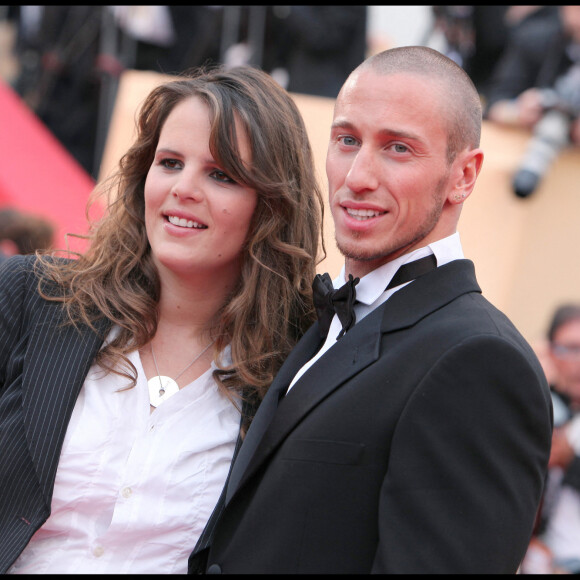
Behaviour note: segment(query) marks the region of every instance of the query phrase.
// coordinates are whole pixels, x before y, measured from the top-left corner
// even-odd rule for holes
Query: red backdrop
[[[55,248],[66,248],[65,234],[69,233],[84,234],[88,228],[85,211],[89,195],[95,184],[93,179],[68,152],[7,83],[0,82],[0,207],[9,206],[47,218],[55,227]],[[86,247],[86,243],[69,237],[69,244],[72,250],[80,251]]]

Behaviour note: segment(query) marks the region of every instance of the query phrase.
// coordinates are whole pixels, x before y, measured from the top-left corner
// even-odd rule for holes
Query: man
[[[327,157],[330,205],[335,225],[336,241],[346,260],[335,285],[346,298],[356,293],[355,322],[342,331],[338,316],[334,316],[327,335],[316,322],[291,353],[260,406],[231,471],[227,492],[190,559],[190,572],[203,571],[207,555],[207,573],[515,573],[529,542],[546,472],[551,439],[551,405],[547,382],[535,354],[507,318],[481,296],[472,262],[464,259],[456,229],[462,204],[472,191],[484,157],[479,145],[482,110],[476,90],[463,70],[438,52],[425,47],[404,47],[388,50],[368,59],[350,75],[337,98]],[[401,265],[411,263],[412,272],[396,273]]]
[[[560,304],[554,312],[547,332],[548,346],[546,362],[551,370],[551,384],[554,414],[554,426],[548,478],[533,540],[522,567],[527,573],[580,573],[580,303]],[[538,571],[538,562],[549,566]],[[544,554],[546,559],[541,561],[537,554]]]
[[[547,103],[545,89],[553,89],[559,78],[563,77],[579,59],[580,29],[580,6],[539,6],[514,29],[510,41],[492,71],[492,86],[488,95],[485,114],[488,119],[505,125],[532,129],[537,123],[545,112]],[[576,99],[576,90],[567,90],[562,96],[570,99],[569,105],[573,106]]]
[[[494,70],[490,89],[487,95],[487,109],[484,113],[489,120],[505,125],[530,129],[533,133],[518,170],[513,177],[512,188],[518,197],[525,198],[534,193],[554,160],[562,150],[570,145],[580,146],[580,6],[540,6],[513,31],[511,40]]]

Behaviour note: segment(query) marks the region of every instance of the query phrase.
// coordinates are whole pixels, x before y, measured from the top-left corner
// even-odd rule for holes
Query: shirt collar
[[[374,303],[383,292],[401,265],[413,261],[431,254],[435,254],[438,267],[453,260],[464,258],[459,233],[455,232],[454,234],[403,255],[383,265],[364,276],[356,286],[356,296],[358,301],[368,305]],[[339,289],[345,282],[345,266],[343,265],[338,277],[333,280],[333,286]]]

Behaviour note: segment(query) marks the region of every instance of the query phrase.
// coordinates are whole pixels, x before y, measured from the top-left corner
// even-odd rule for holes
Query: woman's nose
[[[200,201],[203,197],[203,190],[199,181],[199,177],[193,173],[181,172],[179,178],[171,189],[171,194],[175,197],[183,201],[190,200]]]

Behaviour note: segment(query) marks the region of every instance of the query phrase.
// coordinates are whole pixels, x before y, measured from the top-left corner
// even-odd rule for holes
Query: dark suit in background
[[[269,11],[264,50],[264,68],[269,71],[278,67],[286,69],[289,78],[286,88],[291,92],[335,98],[344,80],[366,57],[367,45],[367,6],[275,6]]]
[[[544,6],[517,25],[511,32],[510,38],[501,56],[492,67],[488,90],[486,94],[486,108],[488,109],[498,102],[507,99],[515,99],[529,88],[552,88],[557,78],[568,70],[572,62],[566,50],[569,41],[566,37],[557,7],[553,6]]]

